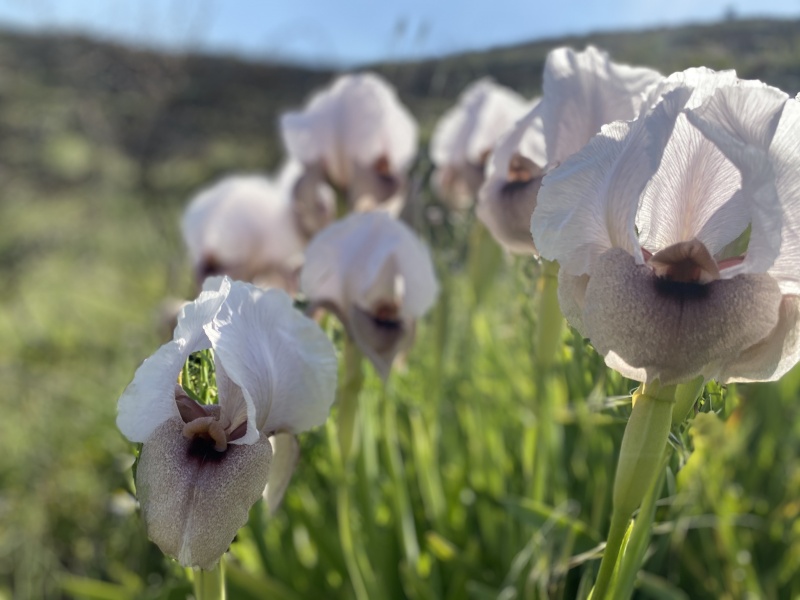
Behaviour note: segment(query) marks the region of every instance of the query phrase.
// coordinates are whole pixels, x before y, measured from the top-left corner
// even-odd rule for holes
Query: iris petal
[[[602,354],[614,353],[624,363],[612,365],[624,375],[636,378],[645,372],[647,382],[659,378],[663,384],[679,383],[701,374],[707,377],[715,377],[722,366],[730,363],[746,349],[766,338],[777,324],[782,296],[775,280],[765,274],[749,274],[705,284],[672,282],[655,276],[649,267],[637,264],[632,256],[620,249],[611,249],[598,259],[586,290],[583,320],[587,333],[596,349]]]
[[[203,329],[204,325],[211,322],[230,291],[230,281],[219,279],[215,290],[203,292],[195,301],[186,305],[182,308],[174,334],[173,340],[162,346],[137,369],[133,379],[121,396],[118,402],[117,427],[132,442],[144,442],[159,425],[169,418],[179,416],[175,398],[175,388],[178,376],[187,358],[194,352],[210,348],[210,343]]]
[[[277,433],[269,438],[273,451],[273,456],[267,485],[264,489],[263,496],[268,506],[270,513],[274,513],[280,505],[300,457],[300,447],[296,437],[292,434],[284,433]]]
[[[197,440],[189,440],[182,435],[183,421],[177,416],[161,424],[143,446],[136,475],[137,492],[150,537],[164,553],[177,558],[182,565],[211,569],[231,543],[238,529],[246,523],[249,509],[260,497],[268,478],[273,448],[264,434],[252,445],[229,446],[223,454],[199,445]]]

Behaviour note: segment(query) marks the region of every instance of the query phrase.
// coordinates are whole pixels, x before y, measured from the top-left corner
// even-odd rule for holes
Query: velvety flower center
[[[198,442],[200,446],[210,446],[218,453],[224,453],[227,449],[228,443],[243,436],[246,431],[246,422],[235,426],[231,423],[229,419],[223,416],[220,405],[200,405],[181,390],[176,392],[176,403],[184,425],[182,433],[185,438]]]
[[[720,278],[719,266],[704,244],[696,239],[677,243],[665,248],[650,256],[647,263],[658,277],[676,283],[705,284]],[[645,251],[646,258],[650,253]]]
[[[542,174],[542,170],[532,161],[518,154],[514,154],[509,163],[507,178],[508,182],[526,183],[538,176]]]
[[[373,320],[379,325],[386,327],[398,327],[401,323],[399,305],[394,301],[379,301],[373,306],[372,313]]]
[[[197,270],[198,280],[202,282],[208,277],[220,275],[224,274],[224,267],[218,259],[214,255],[210,254],[205,256],[198,266]]]
[[[373,170],[379,175],[383,177],[391,177],[392,175],[391,171],[390,164],[388,157],[384,154],[379,157],[374,162],[372,166]]]

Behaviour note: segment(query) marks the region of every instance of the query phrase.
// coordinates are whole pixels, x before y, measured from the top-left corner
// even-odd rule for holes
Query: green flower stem
[[[342,219],[346,217],[350,212],[350,204],[345,191],[335,187],[336,195],[336,207],[337,219]]]
[[[625,547],[623,555],[619,565],[613,587],[613,599],[627,600],[632,595],[634,584],[650,539],[652,527],[655,516],[656,503],[663,485],[665,472],[671,453],[671,448],[667,447],[657,471],[658,475],[646,494]]]
[[[559,349],[564,320],[560,308],[558,297],[558,280],[559,264],[554,261],[542,260],[541,271],[537,285],[537,290],[539,298],[537,353],[538,362],[541,369],[547,371],[553,363]]]
[[[675,405],[673,410],[672,423],[673,426],[678,426],[682,424],[688,416],[697,399],[702,392],[705,384],[705,380],[703,376],[699,376],[693,380],[679,385],[678,384],[675,396]]]
[[[547,497],[553,488],[550,476],[556,465],[560,463],[559,451],[561,443],[560,425],[556,424],[557,399],[554,393],[552,367],[561,345],[561,337],[564,320],[560,310],[557,292],[559,266],[557,262],[542,260],[541,271],[537,282],[538,310],[534,369],[537,375],[536,416],[532,486],[531,495],[533,500],[542,502],[551,500]]]
[[[358,552],[352,530],[352,523],[350,517],[351,508],[349,491],[347,481],[341,481],[337,493],[337,512],[340,540],[342,547],[345,563],[356,600],[369,600],[370,596],[359,565]]]
[[[196,600],[225,600],[226,596],[224,571],[222,563],[224,557],[221,557],[219,562],[216,567],[209,571],[203,570],[194,571],[193,581],[194,595]]]
[[[348,337],[345,340],[343,353],[344,371],[337,393],[338,412],[337,417],[337,426],[339,445],[342,461],[346,464],[358,443],[356,420],[358,405],[358,398],[364,382],[364,375],[362,367],[362,354],[353,340]]]
[[[420,553],[419,544],[416,533],[412,507],[404,475],[404,469],[397,432],[396,409],[395,404],[384,398],[383,406],[384,412],[384,439],[388,460],[389,474],[395,481],[393,494],[398,517],[398,524],[406,559],[410,565],[416,566]]]
[[[592,596],[592,600],[604,600],[621,551],[628,523],[634,512],[640,506],[645,495],[660,475],[659,470],[666,446],[672,418],[677,386],[662,386],[657,382],[643,385],[633,394],[633,409],[624,433],[614,485],[611,525],[598,576]]]

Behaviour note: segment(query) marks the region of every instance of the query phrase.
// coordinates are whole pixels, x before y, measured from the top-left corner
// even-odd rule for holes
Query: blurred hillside
[[[300,105],[312,90],[324,84],[332,75],[331,71],[198,55],[176,56],[135,50],[78,37],[32,36],[4,32],[0,39],[0,176],[30,177],[42,184],[78,183],[106,173],[145,192],[157,192],[180,202],[197,185],[225,171],[275,167],[281,159],[275,120],[282,110]],[[794,94],[800,89],[800,22],[759,20],[624,33],[611,33],[550,40],[421,62],[373,65],[393,82],[426,131],[469,81],[487,75],[529,96],[540,90],[542,65],[548,50],[559,45],[584,46],[590,43],[607,49],[615,60],[656,67],[665,73],[696,65],[736,69],[744,78],[758,78]]]

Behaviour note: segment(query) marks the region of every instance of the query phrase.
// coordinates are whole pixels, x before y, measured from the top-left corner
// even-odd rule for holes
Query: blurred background
[[[658,3],[630,0],[546,2],[507,0],[479,3],[436,1],[258,2],[254,0],[0,0],[0,392],[0,598],[109,597],[182,597],[181,573],[147,542],[130,493],[131,448],[114,427],[116,400],[140,363],[165,339],[158,327],[160,303],[167,297],[191,297],[193,285],[177,222],[185,205],[196,189],[229,172],[274,171],[285,157],[276,126],[279,112],[302,105],[312,90],[327,84],[336,72],[364,68],[379,72],[392,82],[421,125],[421,150],[415,172],[421,187],[415,202],[436,204],[427,187],[430,165],[424,150],[434,122],[469,82],[487,75],[531,98],[540,91],[543,60],[553,46],[597,44],[618,61],[654,67],[666,74],[695,65],[736,69],[741,77],[761,79],[793,95],[800,91],[800,0],[673,1]],[[772,515],[761,562],[783,571],[774,597],[790,597],[798,588],[791,569],[800,555],[795,524],[799,483],[797,460],[797,375],[778,386],[763,386],[751,395],[765,399],[761,409],[746,413],[743,447],[717,455],[721,487],[733,481],[729,510]],[[490,361],[477,371],[448,354],[443,366],[431,351],[420,350],[418,361],[444,370],[444,402],[471,394],[460,382],[481,371],[492,394],[507,393],[509,407],[526,392],[525,355],[512,365],[501,350],[506,341],[483,335]],[[471,590],[501,589],[513,552],[505,563],[477,569],[464,557],[465,569],[482,583]],[[750,444],[772,448],[760,472],[736,461]],[[752,576],[749,566],[738,579],[739,549],[717,559],[721,575],[729,559],[731,586]],[[401,378],[399,406],[414,406],[425,385]],[[523,304],[518,264],[496,263]],[[446,253],[455,238],[433,230],[426,233],[435,249]],[[285,519],[274,527],[298,548],[304,547]],[[448,547],[430,542],[433,555],[446,562]],[[335,561],[320,578],[337,587]],[[724,597],[708,582],[699,597]],[[470,504],[460,493],[469,480],[453,488],[455,501]],[[459,262],[442,263],[457,277]],[[289,510],[300,502],[289,491]],[[631,384],[611,381],[623,393]],[[488,309],[496,321],[505,310]],[[451,476],[465,478],[463,464]],[[403,427],[414,421],[401,413]],[[620,436],[622,420],[610,436]],[[739,400],[724,410],[735,413]],[[508,461],[521,460],[509,449]]]

